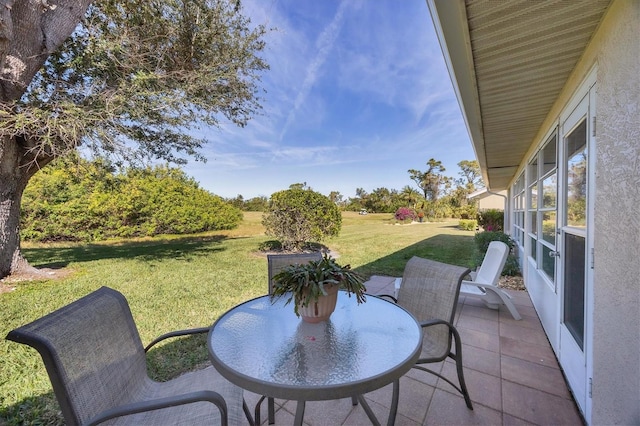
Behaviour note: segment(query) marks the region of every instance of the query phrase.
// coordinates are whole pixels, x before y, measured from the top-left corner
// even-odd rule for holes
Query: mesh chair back
[[[509,251],[508,245],[501,241],[492,241],[489,245],[481,265],[474,280],[476,282],[491,285],[497,285],[499,279],[505,264]]]
[[[401,284],[398,294],[398,303],[414,315],[419,322],[437,319],[446,321],[453,325],[461,282],[469,272],[468,268],[456,266],[414,256],[408,262],[405,267]],[[445,325],[437,325],[424,329],[425,337],[423,341],[423,354],[430,357],[444,359],[450,351],[451,343],[450,329]]]
[[[317,261],[322,259],[322,252],[312,252],[310,253],[280,254],[267,255],[268,263],[268,277],[269,279],[268,294],[272,294],[273,286],[274,286],[273,277],[278,274],[281,270],[290,265],[297,264],[303,264],[312,261]]]
[[[82,424],[103,410],[118,405],[118,401],[130,400],[131,395],[122,393],[125,389],[132,392],[137,389],[132,383],[143,385],[150,382],[146,370],[146,361],[142,343],[126,300],[122,294],[105,286],[94,292],[46,316],[12,331],[8,334],[7,339],[28,345],[38,350],[43,360],[67,424]]]

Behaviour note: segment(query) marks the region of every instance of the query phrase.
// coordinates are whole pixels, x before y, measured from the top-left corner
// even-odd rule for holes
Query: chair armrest
[[[391,295],[387,294],[381,294],[375,296],[381,298],[386,299],[390,299],[393,303],[397,303],[397,298]]]
[[[227,406],[225,400],[219,393],[212,391],[203,391],[205,390],[173,396],[175,397],[170,397],[138,402],[124,405],[106,410],[90,420],[87,424],[92,426],[117,417],[150,411],[202,401],[214,403],[219,409],[221,414],[221,422],[223,426],[228,424]]]
[[[453,336],[455,348],[455,353],[459,356],[461,356],[462,350],[462,345],[460,336],[455,326],[447,321],[439,319],[430,320],[420,323],[421,327],[424,328],[431,326],[438,325],[446,325],[450,332],[450,336]],[[448,356],[453,358],[451,352]]]
[[[168,338],[177,337],[188,335],[208,333],[210,329],[209,327],[202,327],[198,328],[173,331],[162,335],[155,339],[145,347],[144,351],[146,352],[150,349],[156,344]]]
[[[450,329],[455,327],[447,321],[439,319],[434,319],[426,321],[425,321],[419,324],[423,328],[435,325],[447,325]]]

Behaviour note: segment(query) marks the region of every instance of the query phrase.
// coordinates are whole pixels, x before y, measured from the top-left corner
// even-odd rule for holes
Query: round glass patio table
[[[287,295],[272,300],[268,295],[252,299],[233,308],[224,314],[213,324],[208,337],[209,356],[215,368],[231,382],[251,392],[276,398],[298,401],[296,424],[302,424],[305,401],[338,399],[348,397],[357,398],[374,424],[379,424],[362,395],[394,382],[393,392],[388,424],[394,424],[397,408],[399,378],[411,368],[420,354],[422,334],[421,327],[412,315],[401,307],[384,299],[367,295],[366,302],[358,305],[354,296],[350,298],[346,292],[340,291],[336,308],[329,320],[315,324],[306,323],[295,315],[292,303],[286,305]]]

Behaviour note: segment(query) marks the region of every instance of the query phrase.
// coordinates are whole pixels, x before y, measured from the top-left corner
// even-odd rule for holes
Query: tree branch
[[[72,33],[84,15],[92,0],[58,0],[57,4],[49,3],[45,0],[25,0],[16,2],[12,0],[0,0],[0,59],[2,67],[0,71],[0,101],[10,101],[19,99],[22,95],[35,75],[47,59]]]

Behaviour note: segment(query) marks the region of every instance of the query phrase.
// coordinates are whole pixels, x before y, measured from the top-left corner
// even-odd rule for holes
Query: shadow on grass
[[[194,257],[208,254],[212,252],[224,250],[221,243],[229,237],[222,235],[205,236],[137,241],[125,241],[121,243],[97,244],[82,244],[57,247],[53,246],[32,248],[23,248],[22,252],[33,267],[42,268],[61,269],[72,263],[90,262],[95,260],[125,258],[130,259],[136,258],[147,261],[160,260],[167,258],[188,260]]]
[[[356,271],[368,277],[372,275],[402,276],[406,263],[411,257],[416,256],[455,265],[473,268],[474,239],[473,235],[449,235],[439,234],[416,243],[369,263],[356,268]]]
[[[0,425],[7,426],[38,425],[47,425],[56,426],[65,424],[60,408],[53,391],[26,398],[16,404],[8,406],[4,406],[0,408]]]

